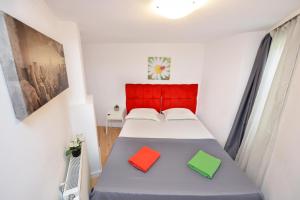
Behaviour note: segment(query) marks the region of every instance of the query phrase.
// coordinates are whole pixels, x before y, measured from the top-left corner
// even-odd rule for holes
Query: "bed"
[[[116,141],[106,165],[104,168],[100,178],[91,194],[91,200],[262,200],[263,196],[260,191],[235,164],[218,143],[212,135],[199,120],[183,120],[167,121],[163,119],[159,122],[148,120],[126,120],[120,136]],[[128,113],[135,108],[153,108],[159,111],[175,107],[180,107],[188,109],[195,113],[197,105],[197,96],[198,84],[182,85],[172,85],[126,84],[126,105]],[[186,165],[188,161],[199,148],[221,159],[222,163],[221,167],[212,180],[206,178],[201,176],[189,169]],[[128,164],[127,159],[143,146],[148,146],[155,149],[161,153],[161,157],[153,167],[146,173],[137,170]]]

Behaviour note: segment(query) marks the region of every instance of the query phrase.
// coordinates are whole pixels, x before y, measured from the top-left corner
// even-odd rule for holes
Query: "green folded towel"
[[[221,160],[203,151],[199,150],[188,163],[188,167],[206,177],[210,179],[212,179],[214,175],[218,169],[221,164]]]

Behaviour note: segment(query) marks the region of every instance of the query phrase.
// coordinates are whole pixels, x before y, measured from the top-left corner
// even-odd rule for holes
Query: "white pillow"
[[[125,119],[129,119],[142,120],[147,120],[160,121],[159,116],[158,118],[159,113],[154,109],[150,108],[135,108],[137,109],[132,109],[126,117]]]
[[[163,112],[164,115],[166,120],[198,120],[197,116],[192,112],[188,109],[184,108],[172,108],[164,111]]]

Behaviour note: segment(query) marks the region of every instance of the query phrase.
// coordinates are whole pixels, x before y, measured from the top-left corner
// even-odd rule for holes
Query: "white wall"
[[[261,32],[250,32],[229,37],[205,44],[205,54],[204,69],[202,79],[199,105],[200,118],[223,146],[227,139],[243,94],[259,45],[265,33]]]
[[[105,115],[108,110],[112,109],[115,104],[125,106],[125,83],[200,83],[202,75],[203,61],[204,52],[203,45],[199,44],[84,44],[83,47],[84,60],[85,62],[88,92],[94,94],[97,120],[98,125],[105,125]],[[147,58],[150,56],[169,56],[172,58],[171,69],[171,77],[170,81],[147,81]]]
[[[71,108],[71,117],[72,131],[74,132],[81,133],[85,135],[85,140],[88,148],[88,152],[90,171],[92,176],[96,176],[100,175],[102,169],[100,165],[100,159],[101,161],[98,145],[97,131],[96,122],[96,118],[95,114],[93,98],[92,96],[88,96],[86,103],[82,104],[73,105]]]
[[[5,200],[12,199],[24,199],[28,200],[39,199],[48,200],[59,199],[59,193],[58,189],[59,183],[64,180],[66,163],[64,152],[65,147],[71,137],[71,128],[69,116],[70,112],[69,106],[78,100],[85,99],[85,95],[82,69],[80,53],[80,39],[77,27],[74,23],[60,21],[55,17],[42,0],[0,0],[0,10],[2,10],[63,44],[65,53],[67,69],[69,78],[70,88],[62,93],[40,109],[21,122],[16,120],[14,114],[2,71],[0,69],[0,109],[1,113],[0,118],[1,142],[0,149],[0,198]]]
[[[69,22],[63,21],[59,22],[60,26],[61,37],[63,38],[66,63],[70,89],[70,110],[71,130],[73,134],[83,134],[86,139],[89,164],[91,175],[98,175],[101,171],[99,151],[97,135],[97,129],[95,119],[94,105],[92,96],[87,97],[86,90],[84,69],[82,56],[81,41],[79,30],[76,24]]]
[[[80,33],[78,27],[75,23],[67,21],[59,21],[59,26],[58,28],[60,32],[60,36],[63,41],[65,57],[66,61],[66,65],[68,65],[67,69],[69,85],[71,91],[70,96],[70,104],[84,104],[86,101],[86,93],[85,76],[84,71],[82,54],[81,41]]]

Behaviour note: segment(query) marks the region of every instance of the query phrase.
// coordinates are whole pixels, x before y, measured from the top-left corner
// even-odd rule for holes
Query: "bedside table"
[[[125,110],[120,108],[119,111],[113,111],[115,110],[109,111],[106,115],[106,134],[108,134],[109,123],[113,121],[118,121],[122,123],[123,125],[125,114]]]

